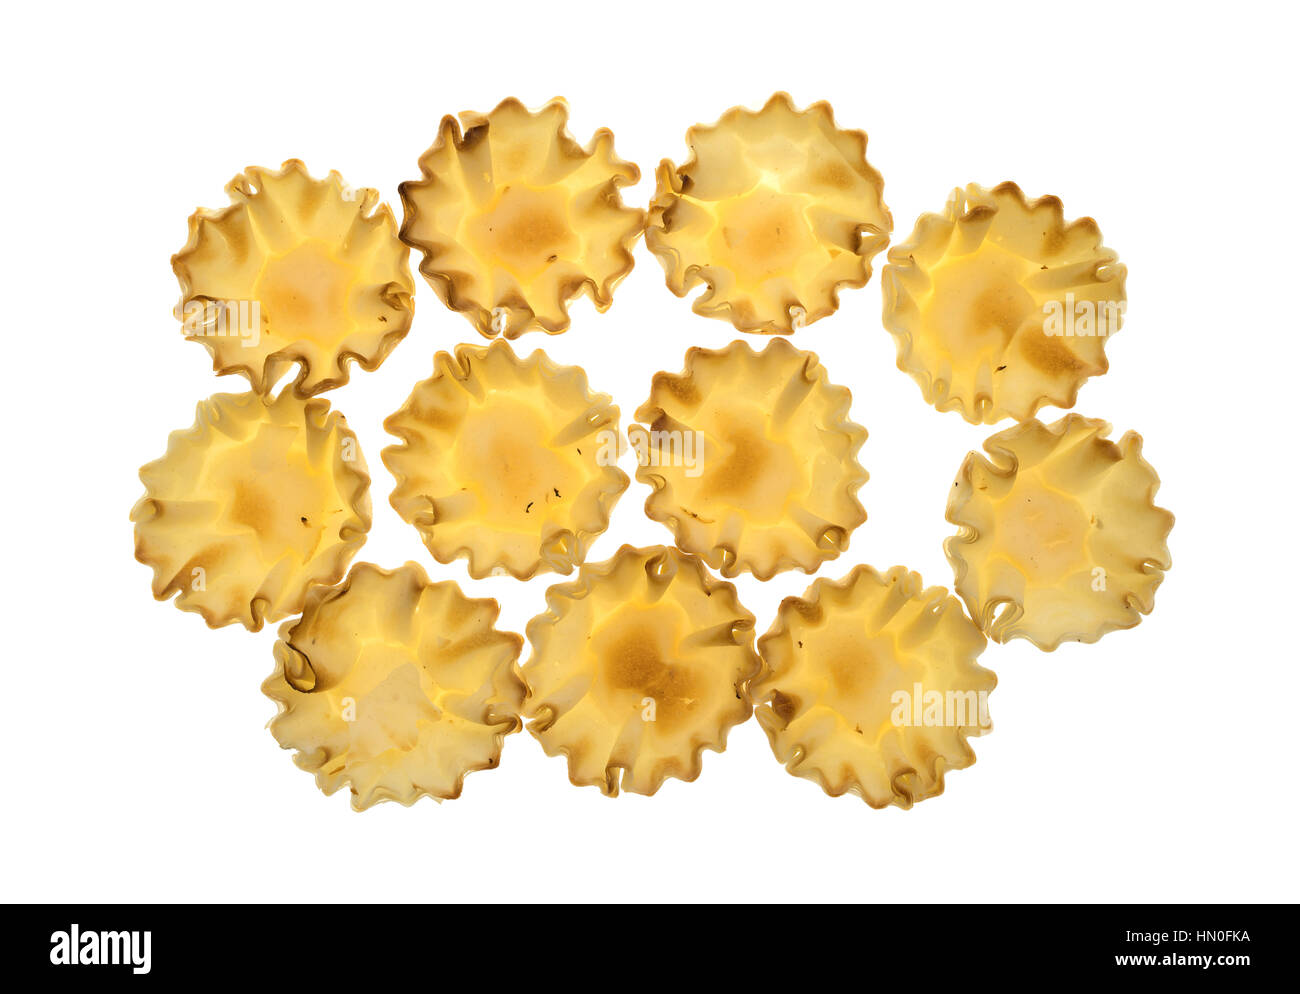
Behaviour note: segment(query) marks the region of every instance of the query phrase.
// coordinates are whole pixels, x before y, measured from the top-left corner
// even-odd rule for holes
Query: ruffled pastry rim
[[[963,765],[951,765],[941,756],[936,756],[928,770],[934,784],[934,789],[918,796],[899,791],[898,778],[916,770],[895,773],[891,800],[878,804],[872,803],[859,779],[854,775],[842,790],[835,790],[821,768],[792,769],[806,754],[806,747],[794,742],[789,761],[782,761],[777,752],[777,730],[768,715],[775,715],[771,702],[772,693],[765,692],[761,685],[776,676],[768,661],[769,647],[776,639],[793,639],[788,620],[790,612],[804,614],[807,609],[818,609],[827,590],[849,593],[863,577],[883,588],[899,580],[914,587],[911,597],[943,606],[944,612],[956,610],[985,644],[971,659],[969,665],[993,679],[988,693],[997,688],[997,674],[977,661],[987,646],[987,637],[967,615],[957,594],[940,585],[925,586],[920,574],[901,565],[894,566],[882,573],[868,564],[859,564],[840,580],[818,577],[801,595],[782,598],[771,628],[756,642],[763,669],[751,682],[750,686],[755,695],[755,718],[766,735],[774,756],[789,775],[816,783],[828,796],[837,797],[853,794],[876,811],[895,806],[907,811],[916,804],[942,795],[946,787],[946,773],[970,768],[978,759],[968,739],[990,734],[994,726],[958,726],[955,731],[963,753]]]
[[[647,517],[669,528],[679,549],[700,559],[729,580],[745,574],[764,582],[791,570],[811,575],[847,551],[853,534],[869,518],[856,493],[869,481],[869,473],[860,463],[858,456],[868,437],[867,429],[848,418],[852,402],[852,392],[848,387],[830,382],[828,371],[814,352],[797,348],[784,338],[773,338],[760,350],[754,350],[746,340],[736,340],[721,349],[690,347],[686,353],[683,368],[678,374],[660,370],[653,375],[649,399],[638,407],[628,428],[629,439],[634,439],[633,431],[645,431],[664,410],[653,403],[662,382],[687,380],[692,377],[694,363],[699,356],[730,358],[731,354],[743,349],[751,360],[756,359],[769,348],[785,348],[804,356],[802,371],[805,376],[810,368],[816,369],[823,388],[841,396],[832,410],[836,416],[825,428],[847,437],[851,445],[849,459],[858,472],[851,473],[839,488],[857,511],[851,524],[835,525],[843,531],[843,540],[834,551],[803,562],[789,556],[778,557],[771,571],[759,571],[730,544],[715,545],[704,552],[693,552],[682,545],[689,537],[686,516],[673,493],[673,484],[654,467],[638,464],[635,475],[638,482],[649,485],[653,490],[644,502],[644,512]],[[655,503],[662,503],[672,510],[657,510]]]
[[[621,189],[639,183],[641,175],[638,165],[614,154],[614,133],[607,127],[598,128],[584,147],[569,130],[569,103],[563,96],[555,96],[533,112],[517,97],[504,98],[489,112],[464,111],[459,116],[448,114],[441,119],[436,139],[419,157],[420,178],[401,182],[398,189],[403,208],[403,220],[398,234],[403,243],[422,254],[417,268],[446,307],[465,316],[483,337],[514,339],[530,331],[540,330],[551,336],[567,331],[571,325],[568,305],[586,294],[599,314],[612,307],[614,290],[632,271],[636,263],[633,248],[645,229],[646,210],[623,203]],[[558,304],[563,317],[557,324],[541,321],[526,300],[522,309],[530,315],[521,327],[496,331],[490,318],[501,306],[487,307],[459,293],[455,276],[432,262],[435,245],[413,237],[411,230],[419,216],[419,209],[410,192],[438,180],[427,164],[434,153],[451,142],[458,154],[466,147],[466,136],[508,106],[535,118],[558,106],[563,111],[555,137],[557,146],[582,159],[592,158],[601,143],[608,141],[613,170],[603,190],[624,210],[640,215],[637,225],[619,240],[624,265],[599,284],[589,276],[567,294],[561,294]],[[489,315],[489,322],[483,323],[474,313],[481,309]]]
[[[754,642],[755,616],[741,604],[734,583],[714,578],[699,558],[672,546],[658,545],[639,547],[625,544],[604,562],[583,564],[576,579],[551,585],[545,593],[546,610],[530,619],[524,630],[531,653],[520,669],[527,691],[521,710],[527,730],[538,742],[548,757],[564,757],[569,782],[577,787],[596,786],[605,797],[617,797],[621,791],[649,796],[654,795],[670,778],[690,783],[698,779],[703,770],[703,754],[706,749],[720,754],[724,752],[730,730],[749,721],[754,711],[749,688],[761,671],[762,664]],[[554,714],[534,712],[535,690],[529,679],[529,666],[545,648],[556,625],[568,612],[570,603],[585,598],[629,559],[643,559],[647,568],[655,559],[674,558],[678,570],[687,567],[693,569],[707,597],[723,594],[728,611],[735,611],[733,630],[750,633],[739,647],[748,649],[751,665],[736,681],[737,694],[745,713],[734,720],[724,720],[718,725],[715,741],[699,743],[691,751],[687,776],[655,769],[649,791],[639,791],[625,781],[626,768],[607,762],[604,778],[583,779],[575,775],[569,746],[549,747],[540,735],[554,723]]]
[[[292,634],[310,611],[317,611],[327,602],[339,599],[350,590],[354,575],[358,570],[366,570],[388,579],[407,569],[413,569],[423,588],[450,587],[463,599],[473,605],[491,605],[492,617],[489,628],[508,638],[516,646],[510,672],[520,689],[518,709],[522,709],[526,687],[520,674],[519,659],[524,643],[522,635],[495,627],[500,619],[501,604],[493,597],[470,597],[452,580],[431,581],[421,565],[409,560],[401,566],[389,569],[365,561],[354,564],[342,580],[333,585],[318,585],[310,588],[301,615],[284,622],[279,629],[273,651],[275,667],[259,689],[276,704],[277,712],[266,724],[269,731],[275,721],[290,710],[286,701],[271,694],[272,684],[285,676],[285,659],[289,653],[302,654],[292,646]],[[387,802],[394,802],[407,809],[426,796],[438,804],[461,797],[465,778],[471,773],[498,768],[506,736],[519,732],[523,727],[521,710],[496,716],[498,721],[485,720],[493,714],[489,707],[483,723],[489,727],[501,725],[494,737],[495,757],[493,762],[481,765],[471,764],[460,772],[452,792],[440,794],[418,787],[409,797],[401,797],[385,791],[375,790],[363,805],[350,777],[328,791],[319,781],[319,772],[302,765],[303,751],[280,743],[272,730],[272,737],[283,751],[293,751],[293,762],[300,769],[312,774],[318,789],[328,797],[347,785],[351,795],[350,802],[353,811],[360,812]]]
[[[336,170],[331,170],[323,180],[313,178],[302,160],[291,158],[284,161],[279,171],[257,166],[248,166],[223,187],[233,203],[221,208],[197,208],[188,219],[188,233],[185,245],[171,257],[171,266],[181,286],[181,297],[174,310],[175,317],[183,321],[185,305],[197,298],[185,261],[197,249],[202,221],[219,224],[243,208],[245,201],[261,193],[253,193],[251,187],[259,182],[250,173],[282,178],[291,172],[299,173],[312,183],[329,183],[332,192],[342,197],[345,189],[350,190],[360,216],[386,218],[394,240],[401,242],[403,250],[401,272],[406,284],[393,291],[391,283],[384,295],[404,317],[382,335],[369,356],[346,348],[336,352],[333,360],[337,374],[313,381],[310,357],[295,342],[263,358],[260,370],[249,363],[221,364],[216,340],[209,336],[185,335],[186,341],[197,341],[205,347],[212,359],[213,369],[218,375],[240,374],[249,380],[251,390],[262,395],[270,394],[286,369],[296,364],[300,370],[289,386],[297,397],[307,399],[349,383],[353,362],[367,373],[376,370],[407,335],[413,320],[415,285],[409,270],[409,248],[400,238],[396,219],[388,202],[380,202],[378,190],[369,187],[351,188]]]
[[[295,396],[303,404],[305,425],[327,435],[337,429],[340,438],[351,437],[357,448],[358,458],[345,465],[354,482],[346,500],[351,516],[340,526],[334,564],[322,579],[308,582],[299,598],[283,611],[267,613],[268,605],[264,597],[254,596],[248,606],[251,626],[239,615],[225,616],[210,610],[200,603],[182,603],[180,598],[184,585],[176,586],[176,576],[164,581],[162,565],[150,561],[144,552],[140,529],[158,517],[157,499],[146,492],[131,509],[130,519],[134,526],[134,558],[151,569],[153,576],[151,587],[155,601],[171,601],[180,610],[200,615],[210,629],[218,629],[238,622],[251,632],[259,632],[267,621],[275,622],[285,617],[298,614],[310,593],[316,586],[331,587],[347,574],[349,564],[366,541],[373,520],[369,494],[371,478],[361,455],[360,442],[348,426],[345,417],[324,398],[305,399]],[[191,447],[206,445],[206,434],[215,429],[211,423],[204,424],[204,409],[220,400],[250,398],[269,406],[282,398],[284,391],[273,399],[249,390],[239,394],[215,394],[196,405],[195,425],[170,432],[164,455],[143,465],[138,473],[143,484],[145,472]]]
[[[976,397],[974,411],[969,410],[964,397],[940,395],[934,377],[915,356],[913,345],[917,329],[899,314],[899,301],[910,296],[896,272],[917,272],[920,268],[912,256],[928,231],[936,227],[981,221],[999,209],[986,203],[970,204],[972,192],[987,200],[999,193],[1010,194],[1027,213],[1046,208],[1051,211],[1053,230],[1063,236],[1074,230],[1087,229],[1097,234],[1097,273],[1108,272],[1102,282],[1115,282],[1120,301],[1126,300],[1127,266],[1120,262],[1118,253],[1101,243],[1102,234],[1096,220],[1087,215],[1065,222],[1063,201],[1057,195],[1047,194],[1030,200],[1015,181],[1003,181],[988,189],[974,183],[952,189],[942,214],[931,212],[921,214],[907,239],[890,247],[881,277],[883,303],[882,323],[896,343],[896,367],[916,382],[926,403],[943,413],[955,411],[970,424],[988,426],[1010,418],[1022,423],[1033,419],[1045,405],[1068,409],[1075,406],[1079,391],[1089,378],[1106,374],[1110,366],[1103,348],[1100,358],[1101,370],[1073,382],[1063,397],[1037,397],[1027,411],[1013,412],[994,408],[992,397]],[[1110,335],[1122,328],[1122,313]]]
[[[538,562],[528,571],[515,571],[504,563],[488,562],[478,555],[475,545],[460,545],[449,553],[435,549],[432,530],[407,519],[398,506],[398,494],[410,481],[410,476],[392,464],[393,459],[410,451],[412,433],[401,429],[397,421],[409,411],[416,392],[446,372],[463,381],[471,377],[481,361],[493,351],[505,351],[516,368],[535,367],[543,380],[560,385],[573,384],[580,389],[590,408],[605,402],[614,413],[615,423],[621,413],[611,395],[592,392],[584,368],[558,364],[539,348],[526,357],[518,356],[505,339],[496,339],[485,345],[463,343],[455,346],[453,353],[441,352],[434,357],[434,374],[416,384],[401,407],[383,421],[385,431],[400,441],[381,449],[381,460],[394,478],[395,484],[388,501],[401,518],[417,530],[423,543],[435,560],[444,565],[450,565],[461,559],[467,560],[467,571],[474,580],[499,575],[496,570],[501,569],[517,580],[528,580],[539,574],[555,572],[559,575],[568,575],[574,571],[560,572],[549,567],[539,549]],[[596,539],[608,529],[613,510],[632,480],[616,465],[604,466],[602,474],[608,482],[597,495],[596,506],[576,529],[570,529],[582,552],[579,568]],[[468,367],[465,358],[472,354],[481,357]],[[539,537],[539,547],[545,544],[544,537]]]
[[[945,510],[945,519],[960,530],[943,541],[945,554],[954,571],[954,591],[963,601],[976,626],[993,642],[1003,645],[1015,638],[1025,639],[1041,651],[1052,652],[1066,642],[1093,644],[1111,631],[1134,629],[1154,608],[1154,595],[1173,563],[1167,540],[1176,520],[1171,512],[1154,502],[1161,483],[1155,468],[1142,456],[1142,435],[1128,430],[1118,441],[1108,438],[1113,426],[1103,419],[1095,419],[1071,412],[1049,425],[1035,419],[1019,423],[992,435],[983,442],[984,455],[972,449],[963,460]],[[1137,461],[1140,468],[1150,475],[1151,483],[1145,498],[1146,507],[1166,515],[1167,527],[1159,538],[1159,559],[1144,559],[1141,572],[1153,577],[1152,606],[1145,609],[1129,595],[1123,601],[1133,610],[1131,623],[1103,621],[1087,631],[1066,633],[1047,643],[1021,631],[1008,634],[1004,631],[1022,616],[1024,607],[1009,599],[991,600],[982,611],[961,590],[971,568],[962,553],[962,547],[979,541],[983,536],[974,525],[961,519],[961,510],[976,497],[971,475],[977,459],[985,463],[984,470],[1005,478],[1017,476],[1020,458],[1005,444],[1005,438],[1041,428],[1061,439],[1079,422],[1096,428],[1096,440]]]
[[[770,335],[791,335],[800,328],[838,312],[841,290],[863,288],[870,282],[875,257],[889,245],[893,229],[893,216],[884,200],[884,182],[882,174],[867,159],[868,134],[863,130],[840,128],[835,121],[832,107],[827,100],[816,101],[800,111],[787,91],[775,91],[758,111],[737,104],[724,112],[711,124],[694,124],[687,129],[686,138],[689,154],[680,166],[665,157],[656,170],[656,188],[649,206],[645,228],[647,248],[658,258],[665,272],[665,284],[676,297],[683,298],[702,285],[707,289],[692,301],[692,311],[702,316],[726,320],[743,333]],[[746,321],[737,315],[729,300],[713,303],[716,289],[703,274],[704,264],[689,264],[682,267],[682,279],[674,280],[673,274],[683,260],[679,251],[662,240],[664,213],[679,201],[685,188],[683,180],[698,164],[694,139],[697,132],[725,127],[746,116],[760,116],[778,103],[797,116],[822,116],[831,128],[852,138],[860,144],[862,159],[874,176],[873,184],[888,226],[883,231],[868,223],[857,224],[858,245],[855,253],[861,259],[862,279],[833,281],[830,288],[831,308],[825,313],[809,314],[804,303],[800,305],[801,316],[786,312],[784,325],[771,321]]]

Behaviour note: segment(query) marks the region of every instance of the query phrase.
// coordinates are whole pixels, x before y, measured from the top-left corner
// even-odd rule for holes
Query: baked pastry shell
[[[174,597],[177,608],[200,614],[212,629],[238,622],[250,630],[299,612],[311,584],[337,582],[364,541],[371,523],[370,480],[356,437],[347,427],[345,419],[323,399],[302,400],[286,389],[274,401],[254,393],[214,395],[198,405],[194,426],[171,433],[165,455],[139,470],[147,492],[132,509],[136,559],[153,570],[152,591],[158,601]]]
[[[525,690],[516,665],[523,638],[495,629],[500,607],[494,599],[468,599],[453,581],[430,582],[419,564],[409,563],[390,571],[366,562],[355,565],[341,585],[311,590],[302,617],[282,625],[274,651],[275,668],[261,688],[279,707],[268,727],[282,748],[295,750],[294,763],[314,775],[319,788],[327,795],[347,786],[354,810],[363,810],[383,800],[409,806],[423,796],[438,801],[460,797],[467,773],[497,767],[505,736],[520,730],[519,710]]]
[[[976,622],[996,643],[1022,637],[1047,652],[1067,641],[1093,643],[1110,631],[1135,627],[1154,607],[1155,592],[1172,563],[1168,543],[1175,517],[1154,503],[1160,478],[1142,455],[1142,437],[1130,431],[1116,442],[1109,440],[1110,424],[1071,413],[1049,426],[1034,419],[993,435],[984,444],[984,454],[972,452],[965,458],[949,496],[946,518],[960,530],[945,542],[945,552],[954,569],[955,587]]]
[[[591,544],[608,527],[611,510],[631,481],[615,464],[622,451],[618,409],[607,394],[592,393],[581,367],[557,365],[539,350],[521,359],[504,340],[485,346],[462,345],[436,356],[433,376],[417,385],[403,407],[385,421],[385,429],[401,441],[382,452],[382,459],[397,482],[389,501],[404,519],[416,527],[433,557],[444,564],[465,557],[471,577],[479,578],[505,573],[522,580],[544,572],[567,574],[585,559]]]
[[[893,218],[883,202],[883,178],[866,160],[866,134],[837,127],[829,104],[820,101],[800,111],[787,93],[776,92],[758,112],[735,106],[712,125],[696,125],[686,132],[691,155],[681,166],[664,159],[656,173],[657,186],[647,220],[646,241],[663,266],[668,288],[681,298],[700,285],[708,287],[692,304],[697,314],[729,320],[743,333],[786,334],[835,312],[841,289],[865,286],[870,277],[872,258],[888,244]]]
[[[976,663],[987,641],[966,616],[959,601],[942,587],[925,587],[919,575],[897,566],[882,574],[868,566],[857,566],[839,582],[818,578],[802,597],[785,598],[770,630],[758,640],[763,672],[752,684],[757,717],[777,758],[792,775],[812,780],[832,797],[852,792],[874,808],[903,807],[944,792],[946,771],[966,768],[976,761],[967,739],[991,731],[986,698],[996,685],[996,675]]]
[[[420,157],[420,178],[399,185],[404,211],[401,238],[422,253],[420,271],[446,306],[465,315],[483,336],[513,339],[531,329],[557,335],[570,327],[569,302],[585,294],[600,313],[612,306],[614,289],[634,267],[632,248],[644,229],[645,211],[624,205],[620,189],[640,180],[639,167],[614,155],[612,131],[599,129],[585,148],[568,131],[568,104],[559,97],[533,112],[511,97],[486,114],[468,112],[443,118],[435,143]]]
[[[866,430],[849,419],[852,398],[849,389],[834,385],[815,354],[796,349],[785,339],[773,339],[759,352],[739,340],[720,350],[689,349],[682,373],[656,373],[648,400],[638,409],[628,435],[638,458],[637,480],[653,488],[644,506],[647,516],[671,528],[677,545],[729,578],[748,572],[763,581],[791,568],[810,573],[846,550],[851,534],[868,516],[855,495],[869,477],[856,457],[867,437]]]
[[[714,579],[696,558],[665,546],[623,547],[608,562],[584,565],[574,581],[552,586],[546,594],[547,610],[526,626],[532,653],[522,669],[529,691],[524,710],[529,730],[549,756],[565,755],[572,784],[597,787],[608,797],[623,791],[652,795],[670,778],[693,781],[701,774],[703,750],[724,751],[729,728],[748,720],[753,710],[746,686],[760,666],[753,647],[754,617],[739,603],[734,586]]]
[[[232,204],[217,210],[201,208],[190,217],[187,243],[171,260],[182,294],[175,310],[186,338],[207,347],[218,374],[243,374],[255,392],[268,393],[295,363],[299,368],[292,390],[303,398],[347,384],[352,362],[369,371],[377,368],[405,336],[412,320],[414,286],[409,267],[409,249],[398,239],[396,220],[374,189],[349,187],[336,171],[319,181],[310,176],[301,160],[290,159],[278,170],[250,166],[225,186]]]
[[[1092,217],[1066,221],[1061,200],[1053,195],[1029,200],[1017,185],[1008,181],[988,190],[974,183],[953,191],[942,214],[922,214],[908,239],[891,247],[882,276],[883,324],[897,342],[897,366],[916,381],[926,401],[941,411],[955,411],[972,424],[993,424],[1005,419],[1028,420],[1044,405],[1071,408],[1084,381],[1109,370],[1104,346],[1123,323],[1126,271],[1114,251],[1104,246],[1100,230]]]

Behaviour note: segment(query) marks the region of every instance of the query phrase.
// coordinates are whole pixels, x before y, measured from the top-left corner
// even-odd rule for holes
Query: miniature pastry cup
[[[313,587],[301,618],[283,624],[275,648],[275,670],[261,688],[280,708],[268,728],[282,748],[296,750],[295,764],[314,775],[318,786],[327,796],[348,785],[355,811],[389,799],[408,806],[424,795],[438,801],[460,797],[466,773],[497,767],[505,735],[520,730],[519,710],[525,690],[516,666],[523,638],[494,628],[500,610],[496,600],[467,598],[453,581],[432,583],[414,562],[392,571],[359,562],[339,587]]]
[[[860,565],[840,582],[818,579],[801,598],[785,598],[771,629],[757,643],[764,671],[751,685],[758,719],[777,758],[791,774],[814,781],[832,796],[854,793],[875,809],[893,805],[906,809],[915,802],[943,793],[945,772],[969,767],[976,760],[967,740],[991,730],[986,701],[997,677],[975,661],[988,643],[962,610],[960,602],[941,587],[924,588],[919,575],[897,566],[883,574]]]
[[[199,209],[189,219],[189,241],[171,260],[183,294],[176,310],[186,338],[205,345],[219,374],[239,373],[248,378],[255,392],[267,393],[295,362],[300,368],[292,389],[301,397],[311,396],[349,382],[351,361],[370,371],[378,367],[408,331],[412,319],[414,284],[409,267],[409,249],[398,240],[395,220],[387,204],[379,204],[376,190],[348,188],[336,171],[323,180],[313,180],[300,160],[287,160],[278,172],[251,166],[226,186],[232,205],[219,210]]]
[[[622,790],[653,795],[668,777],[693,782],[701,772],[703,749],[723,751],[729,728],[748,719],[753,710],[746,686],[759,667],[753,644],[754,617],[739,604],[733,585],[712,578],[697,559],[672,548],[623,546],[608,562],[584,565],[575,581],[552,586],[546,594],[548,610],[526,626],[532,654],[522,669],[529,691],[524,710],[530,730],[550,756],[566,755],[572,784],[597,786],[608,797]]]
[[[433,376],[417,385],[403,407],[385,421],[385,428],[402,441],[382,451],[383,461],[398,482],[390,501],[401,516],[416,527],[434,558],[444,564],[464,557],[474,578],[503,573],[525,580],[540,572],[569,573],[585,559],[589,546],[607,528],[612,508],[631,481],[616,465],[620,452],[619,413],[608,395],[591,393],[582,368],[557,366],[539,350],[522,360],[500,339],[486,347],[458,346],[454,355],[438,353]]]
[[[848,418],[852,396],[847,388],[831,385],[815,354],[794,349],[786,339],[775,339],[759,353],[740,340],[721,350],[690,349],[682,374],[656,373],[649,398],[637,411],[628,433],[638,458],[637,480],[654,488],[644,507],[648,516],[672,529],[678,547],[699,557],[728,578],[747,572],[764,581],[789,568],[811,573],[846,549],[851,534],[867,517],[855,494],[869,477],[856,458],[868,433]]]
[[[871,259],[888,244],[893,219],[882,200],[883,179],[866,161],[866,134],[837,128],[829,104],[822,102],[798,111],[787,93],[775,93],[757,113],[737,106],[712,125],[695,125],[686,134],[692,156],[679,167],[664,159],[657,172],[657,187],[647,222],[646,243],[663,264],[669,289],[681,298],[703,283],[708,289],[692,303],[695,313],[730,320],[739,331],[782,335],[835,312],[840,288],[864,286],[871,275]]]
[[[194,426],[171,434],[165,455],[139,471],[147,492],[132,509],[136,558],[153,570],[153,594],[160,601],[176,595],[176,607],[199,613],[212,628],[239,622],[251,631],[300,611],[310,584],[333,584],[342,577],[371,525],[369,476],[355,436],[324,399],[304,401],[286,389],[273,401],[253,393],[216,395],[198,405]]]
[[[468,112],[443,118],[436,141],[420,159],[421,178],[399,185],[405,214],[400,237],[423,254],[420,271],[448,307],[465,315],[483,336],[514,338],[533,328],[555,335],[569,328],[568,302],[585,293],[600,313],[611,307],[614,288],[634,267],[632,247],[644,228],[644,211],[624,206],[619,189],[640,180],[639,168],[615,156],[611,131],[601,128],[585,149],[568,133],[568,104],[558,97],[534,113],[511,97],[487,114]]]
[[[1096,221],[1085,217],[1066,223],[1060,199],[1049,195],[1029,201],[1017,185],[1007,182],[989,190],[973,184],[954,190],[942,215],[922,214],[908,240],[891,248],[882,275],[885,326],[897,342],[897,365],[918,383],[926,401],[941,411],[956,411],[971,424],[992,424],[1007,418],[1028,420],[1044,405],[1071,408],[1085,379],[1107,372],[1106,341],[1120,327],[1124,311],[1126,269],[1103,243]]]
[[[1116,443],[1106,439],[1111,425],[1071,413],[1050,426],[1034,420],[997,433],[983,443],[988,458],[972,451],[963,462],[949,498],[946,516],[960,531],[944,543],[955,573],[955,586],[977,624],[997,643],[1024,637],[1042,650],[1052,651],[1065,641],[1092,643],[1111,630],[1131,628],[1154,608],[1154,594],[1171,562],[1167,541],[1174,515],[1153,503],[1160,482],[1153,468],[1141,457],[1142,437],[1129,431]]]

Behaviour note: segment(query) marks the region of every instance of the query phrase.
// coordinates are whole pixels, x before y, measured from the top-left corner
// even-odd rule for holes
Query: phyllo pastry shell
[[[640,180],[639,168],[615,156],[612,132],[602,127],[584,149],[567,130],[568,106],[559,97],[533,113],[512,97],[487,114],[468,112],[443,118],[436,141],[420,159],[421,178],[399,185],[405,213],[401,237],[424,255],[419,269],[447,306],[464,314],[484,336],[513,338],[536,327],[554,335],[570,327],[567,303],[584,292],[601,313],[611,306],[613,289],[633,269],[632,247],[644,228],[644,211],[624,206],[619,189]]]
[[[965,614],[959,601],[941,587],[924,588],[919,575],[897,566],[882,575],[869,566],[858,566],[841,582],[818,579],[801,598],[784,599],[773,627],[758,642],[764,670],[752,686],[757,718],[767,735],[776,758],[794,775],[815,781],[832,797],[854,792],[875,809],[893,805],[903,808],[943,792],[945,772],[970,766],[976,759],[966,739],[991,730],[986,699],[997,683],[994,674],[976,663],[987,642]]]
[[[753,644],[754,617],[739,604],[733,585],[712,579],[699,560],[670,547],[623,548],[608,562],[582,566],[575,581],[550,587],[546,595],[548,610],[526,626],[532,654],[522,670],[530,692],[524,709],[529,729],[550,756],[567,756],[570,780],[577,786],[595,785],[609,797],[622,790],[653,795],[668,777],[691,781],[699,777],[703,749],[724,750],[729,728],[748,719],[753,710],[746,686],[759,667]]]
[[[139,470],[147,492],[132,509],[136,559],[153,569],[153,594],[160,601],[176,595],[176,607],[199,613],[213,629],[238,621],[251,631],[299,612],[310,584],[338,582],[371,526],[370,479],[355,435],[347,428],[345,419],[323,399],[304,401],[285,389],[274,401],[252,393],[215,395],[198,405],[193,427],[171,433],[165,455]]]
[[[870,277],[872,258],[888,244],[893,219],[883,202],[882,176],[866,162],[866,134],[837,128],[829,105],[823,101],[798,111],[787,93],[776,93],[759,112],[734,107],[711,126],[695,125],[686,134],[692,156],[679,167],[664,159],[657,172],[657,187],[647,224],[646,245],[660,258],[670,290],[680,298],[702,283],[709,287],[692,305],[697,313],[729,320],[742,332],[785,333],[835,312],[841,287],[863,287]]]
[[[1129,431],[1116,443],[1107,439],[1110,424],[1072,414],[1048,426],[1034,419],[994,435],[983,444],[988,458],[972,451],[962,464],[949,499],[946,518],[961,529],[944,544],[956,578],[955,586],[981,628],[997,643],[1020,637],[1049,652],[1065,641],[1094,642],[1109,631],[1134,627],[1154,606],[1154,594],[1171,562],[1167,541],[1174,515],[1153,503],[1160,482],[1153,468],[1141,457],[1142,437]]]
[[[1107,372],[1106,341],[1120,326],[1124,310],[1126,269],[1105,245],[1095,220],[1085,217],[1066,223],[1060,199],[1048,195],[1029,202],[1016,184],[1007,182],[988,190],[974,184],[953,191],[943,215],[923,214],[908,240],[891,248],[883,272],[884,324],[897,341],[897,365],[918,383],[926,401],[942,411],[958,411],[968,422],[991,424],[1009,417],[1024,421],[1044,405],[1071,408],[1085,379]]]
[[[398,482],[390,501],[403,518],[415,526],[435,559],[446,564],[464,556],[475,579],[502,572],[524,580],[543,570],[567,574],[585,558],[588,547],[607,526],[611,509],[631,481],[616,465],[620,449],[618,411],[607,394],[591,394],[582,368],[557,366],[539,350],[521,360],[503,340],[484,347],[458,346],[454,355],[438,353],[433,376],[417,385],[403,407],[385,421],[385,428],[402,442],[384,450],[381,457]]]
[[[523,638],[494,628],[500,610],[496,600],[467,598],[453,581],[430,583],[422,569],[413,562],[391,571],[360,562],[339,587],[313,589],[301,618],[282,625],[275,648],[275,669],[261,689],[280,706],[269,730],[283,748],[296,750],[295,764],[314,775],[318,786],[326,795],[348,785],[354,810],[361,810],[386,799],[409,805],[424,795],[439,800],[459,797],[466,773],[498,766],[504,736],[519,730],[524,687],[516,665]]]
[[[171,261],[183,292],[176,310],[187,339],[201,342],[211,354],[218,373],[242,373],[257,392],[268,393],[294,362],[301,366],[293,390],[303,398],[347,383],[352,360],[368,371],[377,368],[407,332],[412,321],[414,284],[409,267],[409,249],[399,241],[395,219],[387,204],[379,204],[376,190],[346,186],[336,171],[323,180],[312,179],[301,161],[288,159],[278,172],[252,166],[225,187],[233,204],[220,210],[199,209],[189,220],[189,241]]]
[[[629,432],[639,463],[636,478],[654,488],[644,507],[648,516],[671,527],[677,544],[729,578],[747,571],[763,581],[791,567],[811,573],[846,549],[851,532],[867,518],[855,494],[869,476],[856,459],[868,433],[849,419],[850,390],[831,384],[817,357],[776,338],[758,353],[740,340],[721,350],[690,349],[682,374],[656,373],[649,398],[638,410]]]

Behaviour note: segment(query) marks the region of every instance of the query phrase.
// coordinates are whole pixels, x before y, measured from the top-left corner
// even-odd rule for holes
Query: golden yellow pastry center
[[[337,260],[321,242],[304,242],[283,255],[267,258],[255,288],[256,298],[264,312],[263,316],[273,333],[285,339],[317,341],[337,336],[337,332],[344,323],[350,306],[348,294],[357,277],[353,268]]]

